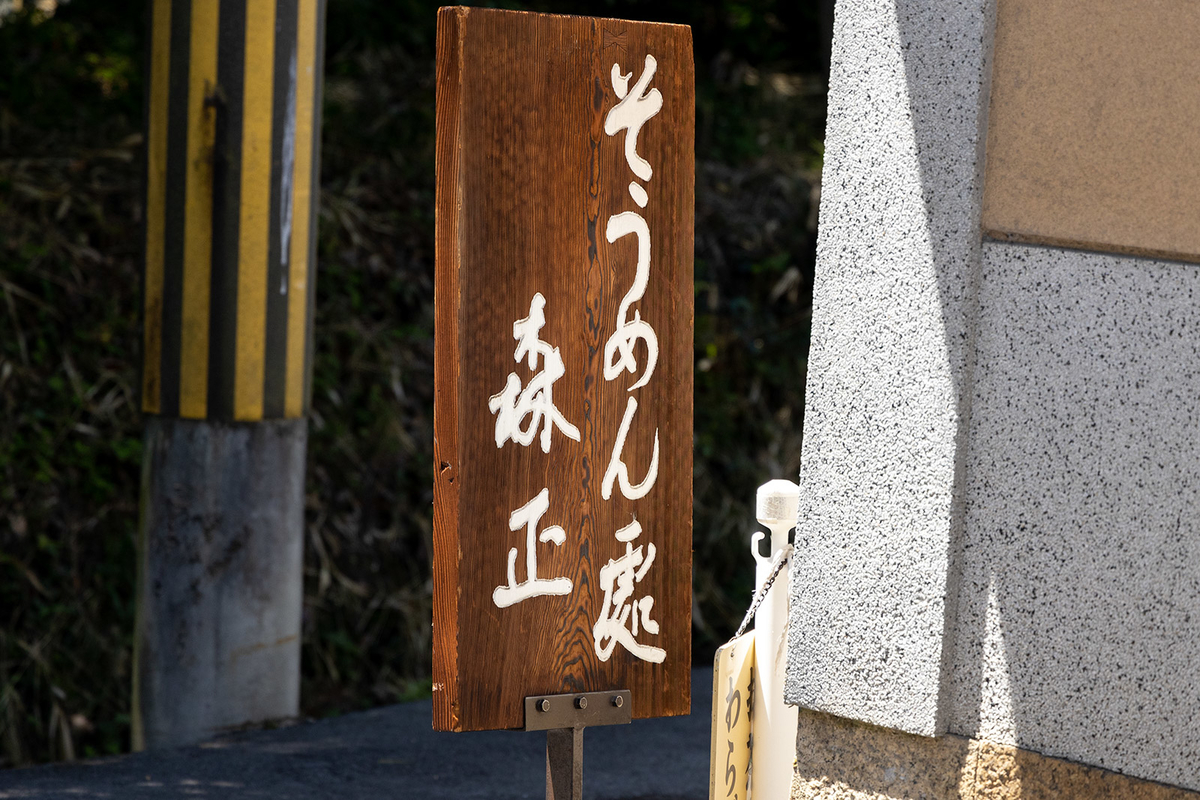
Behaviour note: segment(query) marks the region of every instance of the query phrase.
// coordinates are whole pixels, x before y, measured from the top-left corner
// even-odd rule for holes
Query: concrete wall
[[[1097,84],[1093,74],[1109,51],[1137,60],[1139,49],[1094,39],[1133,35],[1147,47],[1200,41],[1190,4],[1155,0],[1156,15],[1138,14],[1127,0],[936,0],[862,0],[837,5],[795,564],[793,569],[787,698],[804,708],[927,737],[947,732],[1191,789],[1200,787],[1200,461],[1200,265],[1200,249],[1164,234],[1164,202],[1124,204],[1119,237],[1107,222],[1112,133],[1089,127],[1086,114],[1042,125],[1038,113],[1062,110],[1028,93],[1047,92],[1045,74],[1089,99],[1100,121],[1131,94],[1128,80]],[[1184,167],[1177,137],[1152,125],[1133,156],[1138,189],[1173,186]],[[1065,147],[1082,166],[1067,180],[1030,169]],[[1123,255],[1046,246],[1057,230],[1074,245]],[[1160,99],[1196,89],[1189,86],[1152,87]],[[1160,261],[1127,254],[1167,252],[1176,260]],[[1129,74],[1148,76],[1146,64],[1133,63]],[[1071,199],[1090,195],[1092,212]]]
[[[939,686],[950,652],[945,635],[955,597],[949,582],[961,518],[962,472],[972,350],[970,325],[979,248],[980,153],[989,13],[984,4],[946,0],[866,0],[837,6],[819,227],[818,254],[801,473],[800,554],[793,567],[789,699],[804,706],[929,736],[944,731],[946,720]]]
[[[1200,266],[1033,246],[989,243],[983,247],[974,396],[968,447],[966,520],[951,689],[950,730],[1200,790],[1200,496]]]

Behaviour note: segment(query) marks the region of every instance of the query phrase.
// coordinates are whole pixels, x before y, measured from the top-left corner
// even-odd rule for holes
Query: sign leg
[[[582,754],[583,726],[570,728],[552,729],[547,731],[547,749],[546,800],[582,800]]]

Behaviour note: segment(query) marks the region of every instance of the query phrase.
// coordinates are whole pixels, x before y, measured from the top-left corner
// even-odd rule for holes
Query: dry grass
[[[69,5],[51,23],[0,30],[0,173],[0,766],[127,750],[140,421],[137,405],[140,283],[140,122],[139,25],[113,17],[72,23]],[[433,96],[430,27],[412,30],[403,46],[342,33],[331,23],[320,208],[317,336],[307,492],[302,703],[305,713],[318,716],[413,697],[429,691],[432,446]],[[756,486],[798,470],[812,260],[815,136],[820,131],[820,81],[755,69],[733,56],[698,53],[700,64],[696,267],[695,656],[704,662],[739,621],[751,590],[752,564],[747,551]]]

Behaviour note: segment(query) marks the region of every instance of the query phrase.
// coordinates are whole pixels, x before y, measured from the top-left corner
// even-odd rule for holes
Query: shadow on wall
[[[941,298],[946,347],[953,369],[958,420],[955,547],[951,554],[941,707],[951,731],[1200,790],[1200,684],[1192,678],[1200,653],[1200,465],[1196,432],[1200,417],[1200,266],[994,242],[978,245],[983,156],[981,133],[975,174],[946,154],[971,121],[967,82],[948,78],[979,67],[975,55],[955,48],[956,12],[931,13],[925,4],[898,1],[896,14],[929,229],[927,233]],[[1042,774],[1021,768],[1026,755],[1015,753],[1012,776]],[[988,28],[994,24],[995,0],[983,0]],[[978,130],[986,131],[986,105]]]
[[[1200,312],[1200,266],[981,240],[982,163],[995,0],[875,0],[837,6],[810,383],[802,478],[811,520],[828,528],[825,536],[797,533],[788,693],[802,705],[919,733],[949,732],[1200,790],[1200,603]],[[834,750],[814,756],[812,775],[855,754]],[[924,740],[930,754],[953,752],[952,740]],[[918,769],[914,759],[890,758],[881,769]],[[953,760],[942,775],[961,774]]]
[[[1200,788],[1200,686],[1193,678],[1200,655],[1200,461],[1195,444],[1200,411],[1200,315],[1193,289],[1200,288],[1200,267],[1038,247],[987,243],[983,251],[975,392],[968,449],[966,514],[955,662],[949,687],[950,729],[1185,787]]]
[[[955,606],[963,567],[964,505],[967,495],[967,456],[975,371],[984,141],[990,60],[986,43],[991,40],[996,0],[976,0],[966,12],[961,3],[941,2],[936,12],[926,3],[897,0],[894,5],[899,48],[903,61],[927,230],[913,233],[926,236],[939,294],[946,357],[950,364],[956,423],[954,477],[945,597],[946,609],[938,715],[944,722],[949,712],[946,693],[947,679],[957,672]],[[969,25],[977,26],[978,38],[968,41],[962,30]],[[950,728],[958,732],[951,718]]]

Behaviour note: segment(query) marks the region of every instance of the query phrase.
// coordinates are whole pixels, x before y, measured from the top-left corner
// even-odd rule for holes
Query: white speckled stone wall
[[[946,729],[941,677],[950,656],[946,633],[954,598],[952,560],[958,535],[971,354],[970,329],[979,256],[980,161],[991,10],[988,0],[864,0],[837,4],[818,245],[818,258],[801,474],[800,534],[793,575],[787,700],[807,707],[928,736]]]
[[[952,731],[1199,790],[1200,786],[1200,266],[1068,250],[987,242],[983,247],[974,398],[969,431],[966,516],[950,725]]]
[[[1200,265],[982,240],[980,229],[981,143],[985,129],[993,0],[845,0],[837,5],[802,466],[799,530],[792,572],[787,699],[803,707],[925,736],[951,732],[1200,791]]]

